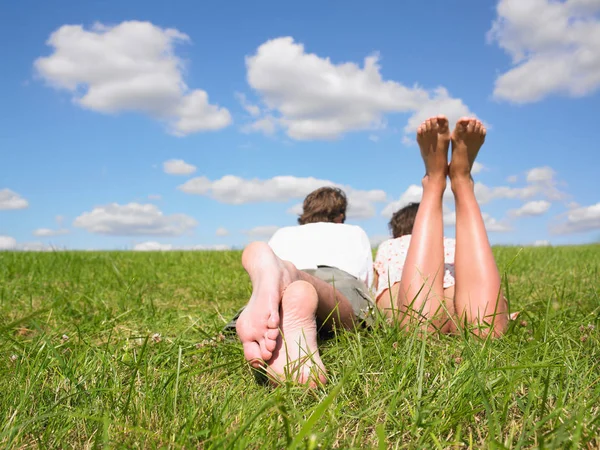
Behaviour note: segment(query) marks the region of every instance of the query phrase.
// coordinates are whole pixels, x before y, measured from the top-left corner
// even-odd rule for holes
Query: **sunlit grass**
[[[600,312],[600,246],[553,248],[495,248],[512,309],[524,311],[503,339],[485,343],[469,336],[449,337],[408,335],[383,324],[357,332],[339,332],[321,347],[330,382],[325,388],[312,391],[289,385],[274,389],[259,385],[244,362],[240,344],[234,339],[221,339],[220,329],[250,295],[250,284],[240,264],[240,252],[177,252],[155,253],[112,252],[0,253],[0,446],[11,448],[83,448],[102,447],[143,448],[305,448],[484,448],[575,448],[600,446],[600,354],[598,335]]]

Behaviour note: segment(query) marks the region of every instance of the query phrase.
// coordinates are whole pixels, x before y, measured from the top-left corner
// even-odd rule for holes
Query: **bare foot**
[[[471,169],[478,153],[485,140],[486,130],[483,124],[478,119],[462,117],[457,123],[452,135],[452,157],[449,168],[449,174],[451,181],[471,180]]]
[[[418,128],[417,133],[417,141],[419,145],[422,157],[424,161],[426,170],[426,174],[423,180],[425,183],[427,180],[438,181],[445,185],[445,180],[448,172],[448,150],[450,139],[450,135],[447,118],[442,115],[426,119]]]
[[[271,360],[267,362],[267,373],[274,385],[286,380],[314,387],[326,383],[325,369],[319,355],[317,344],[316,312],[318,300],[317,292],[310,283],[300,280],[292,283],[285,290],[281,304],[281,334],[277,340],[277,344]]]
[[[260,367],[264,361],[270,360],[276,347],[279,334],[280,320],[279,313],[283,292],[290,283],[296,279],[294,275],[295,267],[290,263],[285,262],[278,258],[267,244],[262,242],[257,242],[249,245],[244,251],[242,258],[242,264],[250,276],[253,288],[252,294],[248,304],[239,317],[236,324],[236,331],[243,345],[245,358],[256,368]]]

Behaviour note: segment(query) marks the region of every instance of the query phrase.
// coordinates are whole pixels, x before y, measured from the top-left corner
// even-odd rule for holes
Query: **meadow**
[[[469,335],[441,336],[402,332],[379,321],[373,328],[352,332],[339,331],[321,346],[322,358],[328,370],[329,382],[324,388],[309,390],[289,384],[274,388],[259,383],[244,361],[241,346],[236,339],[219,334],[222,327],[250,295],[250,283],[240,264],[240,252],[0,252],[0,448],[313,448],[600,448],[600,245],[575,247],[535,248],[500,247],[494,249],[512,310],[523,311],[502,339],[485,341]]]

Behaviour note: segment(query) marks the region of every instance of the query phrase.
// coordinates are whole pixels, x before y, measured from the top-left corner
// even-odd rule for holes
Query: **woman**
[[[508,323],[507,303],[501,292],[501,280],[488,239],[482,216],[475,195],[471,169],[478,153],[485,140],[486,129],[478,119],[462,117],[451,134],[445,115],[426,119],[418,128],[417,139],[425,166],[425,175],[422,180],[423,194],[421,203],[407,207],[394,215],[398,226],[394,229],[394,219],[391,223],[394,239],[384,242],[379,248],[375,264],[378,307],[402,325],[415,321],[428,328],[452,333],[465,324],[471,325],[477,335],[486,336],[491,332],[494,337],[503,334]],[[456,205],[456,240],[443,239],[442,198],[446,185],[449,178]],[[448,164],[448,150],[452,141],[452,157]],[[409,217],[414,213],[414,225]]]

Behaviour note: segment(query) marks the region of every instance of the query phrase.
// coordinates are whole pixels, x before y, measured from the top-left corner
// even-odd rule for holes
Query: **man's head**
[[[412,231],[420,203],[409,203],[408,205],[394,213],[389,223],[389,228],[393,238],[397,238],[406,235],[412,234]]]
[[[346,195],[341,189],[333,187],[323,187],[311,192],[305,199],[303,205],[303,213],[298,219],[298,223],[301,225],[312,223],[321,222],[344,223],[346,217],[347,201]]]

